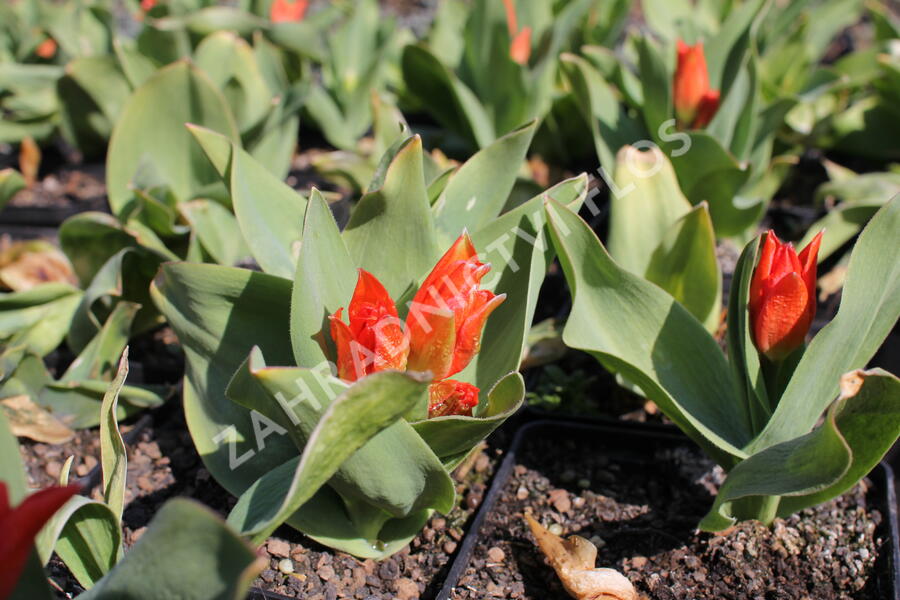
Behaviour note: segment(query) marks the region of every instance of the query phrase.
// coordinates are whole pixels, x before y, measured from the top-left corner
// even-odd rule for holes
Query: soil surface
[[[362,561],[319,545],[288,527],[282,527],[258,551],[269,560],[269,566],[254,583],[254,587],[296,598],[319,600],[346,598],[411,600],[433,598],[443,582],[445,573],[475,511],[480,505],[502,452],[499,446],[486,446],[456,471],[458,505],[448,516],[435,515],[414,541],[396,555],[383,561]],[[204,503],[225,517],[237,500],[218,485],[203,465],[187,429],[180,403],[174,401],[149,413],[151,418],[128,449],[128,467],[125,511],[123,516],[126,547],[134,544],[145,532],[148,524],[164,502],[173,497],[186,496]],[[77,454],[74,470],[86,460],[95,462],[100,458],[96,431],[79,432],[75,443],[57,449],[25,442],[23,446],[30,473],[45,484],[53,482],[48,479],[68,454]],[[61,563],[55,559],[50,566],[51,577],[64,593],[77,594],[81,589]],[[508,440],[508,435],[500,434],[499,441]],[[99,500],[99,488],[91,493]]]
[[[570,429],[564,440],[537,436],[517,454],[515,468],[485,522],[472,557],[451,597],[457,600],[493,598],[561,600],[569,597],[535,545],[522,516],[528,511],[558,535],[579,534],[599,546],[597,565],[622,571],[649,600],[862,599],[888,599],[877,573],[885,569],[881,554],[886,535],[878,507],[870,506],[866,481],[840,498],[775,523],[771,530],[756,522],[744,522],[720,536],[699,532],[694,528],[709,507],[722,473],[696,450],[686,446],[656,448],[645,442],[643,452],[604,444],[600,439],[575,441]]]

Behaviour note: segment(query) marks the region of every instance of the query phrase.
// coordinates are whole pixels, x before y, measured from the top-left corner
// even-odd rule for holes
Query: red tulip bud
[[[821,231],[798,255],[791,243],[782,243],[771,230],[766,235],[758,264],[752,276],[748,308],[750,313],[754,343],[759,351],[773,361],[783,359],[802,344],[813,320],[816,308],[816,279],[817,257],[822,235]]]
[[[298,22],[302,21],[309,4],[309,0],[273,0],[270,9],[270,19],[273,23],[288,22]]]
[[[410,343],[409,370],[431,371],[436,379],[444,379],[462,370],[479,350],[481,333],[484,323],[492,311],[504,301],[505,295],[495,295],[490,291],[480,289],[480,282],[491,266],[478,261],[477,254],[468,234],[464,233],[438,262],[413,298],[407,322]]]
[[[368,374],[387,369],[405,370],[409,346],[394,303],[387,291],[377,278],[360,268],[358,281],[348,308],[349,325],[342,320],[343,307],[329,317],[331,325],[331,335],[337,347],[337,365],[339,378],[349,381],[354,381]]]
[[[510,48],[510,58],[519,65],[527,65],[530,57],[531,49],[531,27],[525,27],[516,34],[512,40]]]
[[[720,92],[710,88],[707,66],[702,42],[690,47],[680,39],[677,42],[677,64],[673,86],[675,113],[680,126],[694,128],[701,128],[706,126],[712,119],[718,109]]]
[[[78,484],[64,487],[52,487],[34,493],[25,498],[15,509],[11,508],[6,484],[0,480],[0,598],[8,598],[14,589],[24,568],[35,537],[49,519],[74,495],[81,491]]]
[[[454,415],[471,416],[473,408],[478,405],[479,388],[471,384],[450,379],[446,379],[432,384],[429,389],[430,396],[429,407],[429,418]]]
[[[54,57],[58,48],[57,44],[53,38],[45,38],[35,49],[35,54],[39,57],[45,59],[50,59]]]

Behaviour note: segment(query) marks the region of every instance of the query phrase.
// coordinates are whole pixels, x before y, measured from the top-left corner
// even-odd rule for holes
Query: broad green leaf
[[[131,196],[129,186],[142,161],[152,160],[179,200],[189,200],[201,195],[213,194],[220,178],[193,142],[183,124],[194,123],[218,131],[234,140],[239,138],[233,117],[222,95],[202,72],[186,62],[176,62],[160,70],[136,90],[128,100],[116,125],[110,140],[107,162],[107,184],[110,205],[114,213],[121,213]]]
[[[293,278],[296,261],[296,247],[301,238],[302,226],[307,200],[284,183],[244,151],[235,145],[232,150],[232,156],[229,185],[235,212],[241,230],[254,258],[267,273],[287,278]]]
[[[579,209],[588,191],[587,175],[582,175],[564,181],[495,220],[486,227],[474,233],[472,237],[481,261],[492,263],[492,269],[481,282],[482,287],[497,294],[506,293],[506,299],[488,318],[482,337],[482,348],[466,368],[456,378],[473,383],[485,391],[490,390],[501,378],[518,369],[533,319],[539,290],[555,252],[546,234],[546,217],[542,204],[549,198],[575,210]],[[482,403],[488,399],[482,394]]]
[[[356,265],[376,275],[394,298],[400,297],[421,277],[430,271],[440,254],[435,232],[434,222],[425,187],[421,138],[414,136],[406,141],[388,166],[382,185],[364,196],[357,205],[343,234],[347,248]]]
[[[498,381],[487,395],[487,401],[479,406],[476,413],[472,417],[462,416],[448,416],[422,420],[412,423],[413,428],[428,444],[436,455],[446,462],[459,454],[468,453],[518,410],[524,399],[525,392],[524,381],[519,373],[511,373]]]
[[[0,210],[20,191],[25,188],[25,183],[24,179],[20,173],[14,169],[10,168],[0,170]]]
[[[891,447],[900,435],[900,381],[894,376],[879,369],[847,373],[841,380],[842,392],[840,398],[829,410],[824,424],[808,434],[770,446],[741,462],[730,471],[725,482],[720,488],[713,508],[701,523],[701,529],[716,531],[730,527],[734,522],[728,504],[738,499],[753,496],[783,496],[778,514],[784,516],[828,500],[848,490],[870,471]]]
[[[289,328],[292,281],[262,273],[222,266],[189,264],[165,264],[151,289],[154,301],[175,331],[185,351],[186,365],[184,404],[187,422],[196,446],[207,468],[219,483],[235,495],[240,495],[256,480],[272,469],[296,456],[296,450],[290,439],[280,436],[259,438],[247,410],[226,399],[225,390],[233,375],[246,359],[253,346],[259,346],[264,355],[275,364],[292,364],[293,358]],[[272,323],[284,323],[283,327],[272,327]]]
[[[10,505],[18,505],[26,495],[28,490],[25,470],[21,460],[17,439],[11,432],[7,418],[4,412],[0,411],[0,478],[7,486]]]
[[[89,211],[72,216],[61,224],[59,232],[60,245],[72,264],[73,268],[83,287],[87,288],[107,261],[123,248],[136,245],[134,237],[127,232],[116,218],[106,213]]]
[[[112,380],[121,354],[130,336],[131,324],[140,307],[134,303],[120,302],[115,308],[99,332],[71,364],[61,378],[60,382],[69,383],[83,380],[98,379]]]
[[[229,521],[254,539],[261,542],[283,521],[302,506],[323,485],[329,480],[342,464],[368,441],[394,423],[414,406],[421,403],[427,392],[427,382],[417,380],[410,375],[393,372],[383,372],[371,375],[359,381],[332,402],[309,437],[302,456],[263,476],[243,495],[229,517]],[[450,482],[449,499],[452,504],[453,492]],[[451,507],[442,501],[445,510]]]
[[[444,243],[451,243],[467,228],[474,231],[479,230],[499,215],[515,183],[516,175],[525,157],[537,127],[537,121],[532,121],[491,143],[466,161],[451,177],[434,207],[434,222],[444,235]]]
[[[729,368],[719,347],[698,321],[670,296],[653,284],[620,268],[614,263],[587,224],[570,211],[551,202],[547,206],[552,238],[574,297],[572,311],[562,337],[568,346],[586,351],[640,387],[682,430],[720,463],[729,466],[746,455],[739,449],[750,440],[749,424],[738,403],[722,401],[733,396],[733,385]]]
[[[672,64],[662,56],[661,51],[649,37],[642,37],[639,42],[639,73],[643,88],[643,96],[644,102],[643,111],[645,126],[655,141],[659,142],[659,133],[663,124],[673,118],[671,72],[667,65]],[[670,48],[669,44],[664,48]]]
[[[219,30],[203,39],[194,51],[193,63],[206,74],[217,88],[221,90],[232,111],[239,130],[243,133],[260,120],[269,108],[272,94],[261,72],[252,49],[248,43],[231,31]]]
[[[132,89],[138,88],[158,70],[159,66],[152,58],[140,52],[134,43],[117,37],[114,41],[113,46],[118,62]]]
[[[838,394],[838,375],[865,366],[894,326],[900,314],[900,261],[896,261],[896,253],[887,251],[900,236],[900,195],[881,208],[861,234],[851,255],[840,308],[835,318],[818,333],[807,348],[779,402],[778,406],[765,429],[749,448],[757,451],[793,439],[810,431],[825,408]]]
[[[771,415],[771,407],[758,353],[753,342],[747,307],[749,300],[751,278],[757,262],[759,246],[759,238],[755,238],[742,252],[734,269],[728,302],[727,317],[727,346],[729,360],[742,402],[748,415],[753,431],[758,432],[763,429]]]
[[[327,204],[318,190],[313,189],[306,214],[303,235],[298,257],[292,292],[290,327],[294,357],[297,365],[312,367],[326,359],[326,351],[330,328],[327,317],[342,307],[348,306],[358,275],[355,265],[350,256]]]
[[[54,412],[58,412],[61,420],[70,427],[76,429],[96,428],[100,421],[99,407],[109,382],[104,379],[61,383],[56,382],[47,384],[41,391],[36,401]],[[124,386],[120,394],[120,400],[116,412],[117,418],[120,422],[145,409],[161,406],[164,402],[164,394],[171,393],[150,387]]]
[[[615,163],[614,183],[616,188],[611,190],[609,236],[607,245],[610,254],[618,265],[636,274],[644,276],[651,264],[651,260],[658,248],[677,222],[691,211],[691,204],[681,192],[672,166],[667,157],[657,149],[643,152],[632,146],[625,146],[618,152]]]
[[[115,566],[122,555],[122,536],[120,521],[108,506],[80,495],[76,495],[67,502],[47,523],[36,538],[35,543],[43,564],[47,563],[55,551],[79,583],[86,588],[90,588]]]
[[[452,132],[457,132],[477,148],[486,147],[495,137],[494,126],[484,108],[474,93],[439,61],[429,50],[421,46],[409,45],[403,50],[402,61],[403,76],[410,92],[429,110],[445,129]]]
[[[707,200],[717,235],[721,237],[739,236],[746,229],[756,224],[759,211],[757,201],[745,206],[740,202],[739,191],[749,178],[750,173],[747,168],[742,168],[721,144],[706,132],[693,131],[687,134],[691,140],[689,150],[678,156],[672,156],[672,162],[679,179],[681,189],[693,205]]]
[[[90,590],[79,596],[83,600],[118,600],[124,598],[140,598],[144,600],[168,600],[175,597],[184,600],[237,600],[246,594],[253,580],[264,566],[255,551],[208,509],[197,503],[184,499],[174,499],[164,505],[151,522],[146,532],[119,564]]]
[[[0,340],[9,348],[17,346],[42,357],[57,348],[65,336],[82,296],[81,292],[70,285],[59,283],[47,283],[22,292],[0,294]]]
[[[674,224],[654,251],[645,274],[646,279],[660,286],[679,302],[713,334],[718,329],[721,313],[722,280],[716,255],[716,237],[706,203],[701,203]]]
[[[205,250],[217,263],[230,266],[248,257],[250,253],[244,240],[236,218],[228,209],[216,202],[204,199],[199,199],[180,203],[178,207],[181,213],[191,225],[194,233]]]
[[[101,404],[100,435],[102,480],[104,502],[116,518],[116,522],[120,522],[124,511],[127,464],[127,452],[116,420],[116,412],[119,395],[128,373],[128,349],[126,346],[119,361],[117,372],[106,393]]]

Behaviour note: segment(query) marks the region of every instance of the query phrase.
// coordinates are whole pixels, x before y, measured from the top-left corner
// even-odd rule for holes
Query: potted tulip
[[[806,336],[814,314],[817,237],[799,252],[769,232],[748,245],[739,262],[729,301],[727,357],[701,323],[668,294],[615,264],[588,226],[573,213],[550,202],[547,207],[552,236],[575,299],[563,339],[634,382],[691,440],[559,423],[536,426],[517,443],[497,482],[493,509],[478,516],[486,523],[466,572],[459,566],[451,598],[467,598],[487,585],[497,594],[525,590],[525,596],[544,597],[560,592],[552,571],[530,547],[523,513],[530,512],[558,533],[578,533],[599,547],[600,565],[617,567],[643,592],[660,595],[665,588],[699,598],[721,597],[717,586],[734,586],[759,594],[775,587],[787,597],[803,598],[812,588],[820,596],[862,593],[865,588],[879,597],[893,597],[895,584],[888,563],[897,535],[879,524],[893,525],[892,474],[877,464],[900,435],[900,381],[882,369],[863,370],[900,315],[895,258],[884,256],[883,246],[900,231],[900,200],[894,199],[875,215],[854,246],[839,315],[806,345]],[[851,558],[835,566],[834,556]]]
[[[228,522],[269,552],[273,574],[263,582],[271,587],[302,585],[298,592],[311,593],[332,575],[323,565],[345,563],[350,571],[381,578],[391,593],[397,585],[427,586],[427,580],[398,583],[397,554],[425,528],[442,530],[456,501],[451,471],[466,462],[483,439],[517,409],[525,392],[517,369],[534,309],[535,292],[551,255],[541,206],[545,196],[578,206],[586,190],[583,177],[569,180],[508,212],[503,209],[534,124],[530,124],[485,149],[455,171],[426,187],[421,141],[413,136],[392,148],[343,231],[339,229],[322,195],[314,190],[307,199],[297,195],[228,139],[198,127],[191,129],[229,187],[238,221],[262,272],[223,266],[176,263],[163,265],[151,292],[157,305],[173,327],[186,351],[185,409],[195,445],[215,480],[238,498]],[[315,550],[316,562],[310,565],[311,542],[277,529],[285,523],[322,545],[360,558],[348,564],[334,552]],[[280,569],[301,569],[302,580]],[[427,551],[435,541],[418,538]],[[456,536],[462,523],[451,523]]]

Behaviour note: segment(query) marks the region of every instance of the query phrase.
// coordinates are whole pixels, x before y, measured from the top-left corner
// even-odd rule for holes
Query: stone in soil
[[[610,457],[610,448],[532,437],[529,446],[519,451],[517,464],[484,524],[470,562],[453,592],[453,600],[480,600],[486,597],[550,600],[569,598],[537,549],[522,516],[527,511],[565,536],[575,534],[594,540],[599,549],[597,566],[612,567],[625,574],[649,600],[884,600],[876,560],[884,546],[880,512],[869,504],[865,482],[837,499],[776,522],[770,529],[757,522],[743,522],[724,534],[714,535],[697,531],[696,526],[709,507],[722,473],[706,459],[690,448],[650,449],[644,461],[631,456]],[[576,480],[589,479],[591,484],[583,490]],[[575,470],[575,478],[559,476],[569,470]],[[598,476],[602,472],[615,474],[614,478]],[[562,490],[571,503],[563,502]]]

